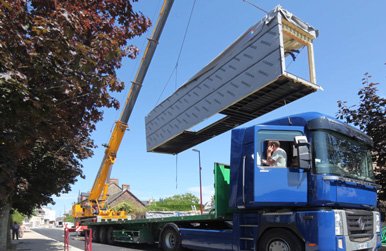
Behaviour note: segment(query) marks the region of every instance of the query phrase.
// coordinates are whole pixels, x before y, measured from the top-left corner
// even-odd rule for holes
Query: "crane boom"
[[[158,42],[160,36],[174,0],[165,0],[156,25],[151,37],[148,41],[147,46],[134,80],[132,82],[130,90],[127,96],[126,103],[119,120],[116,123],[112,133],[103,159],[89,196],[89,200],[97,200],[100,196],[105,188],[104,187],[111,171],[111,168],[115,161],[117,152],[125,132],[127,128],[127,124],[142,86],[142,84],[153,56],[157,46]]]
[[[88,201],[95,202],[99,205],[98,207],[103,208],[107,197],[107,184],[111,171],[113,163],[114,164],[121,141],[128,126],[127,124],[141,89],[143,81],[145,77],[153,56],[155,52],[158,42],[174,0],[164,0],[157,22],[151,36],[148,40],[147,46],[140,63],[138,70],[129,90],[124,108],[120,115],[120,119],[116,122],[108,144],[106,148],[104,156],[88,198]],[[79,216],[79,210],[73,210],[74,216]],[[91,215],[80,214],[83,216],[87,217]]]

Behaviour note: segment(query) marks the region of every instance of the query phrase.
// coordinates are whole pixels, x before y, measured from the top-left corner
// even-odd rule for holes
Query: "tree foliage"
[[[14,210],[11,215],[12,222],[16,222],[21,225],[26,217],[25,215],[21,213],[16,210]]]
[[[70,222],[74,223],[75,221],[74,222],[74,217],[72,215],[68,214],[66,214],[64,218],[64,222]]]
[[[30,214],[36,206],[54,202],[50,197],[70,190],[70,185],[76,181],[78,176],[83,177],[81,160],[91,156],[95,146],[89,134],[95,129],[95,123],[103,118],[101,108],[106,107],[119,108],[119,102],[109,94],[124,89],[124,83],[117,78],[116,71],[121,65],[123,57],[135,58],[138,51],[134,45],[127,44],[127,40],[144,33],[150,25],[150,20],[141,13],[133,10],[133,3],[137,0],[92,0],[84,1],[68,0],[64,1],[50,0],[0,0],[0,158],[0,203],[9,203],[23,213]]]
[[[146,208],[135,206],[134,204],[127,201],[123,202],[122,202],[113,207],[114,210],[119,211],[125,211],[127,214],[132,216],[132,218],[136,218],[144,216],[146,212]]]
[[[126,202],[122,202],[113,207],[114,210],[119,211],[124,211],[128,213],[129,213],[133,212],[134,208],[133,210],[133,205],[130,203]]]
[[[358,127],[373,139],[374,144],[372,154],[373,160],[376,166],[375,171],[376,179],[379,185],[383,188],[379,190],[378,196],[381,201],[385,201],[386,199],[386,141],[386,100],[384,97],[380,97],[377,93],[379,83],[370,82],[371,77],[367,72],[362,80],[363,87],[358,91],[359,101],[359,105],[354,105],[350,107],[347,106],[347,102],[343,101],[338,101],[338,106],[339,110],[337,114],[337,117],[344,120],[348,123]]]
[[[154,202],[147,207],[148,210],[159,211],[188,211],[192,210],[192,205],[199,209],[199,199],[194,195],[190,193],[184,193],[186,194],[177,195],[171,196],[173,197],[168,197],[164,199],[160,199],[159,201]]]

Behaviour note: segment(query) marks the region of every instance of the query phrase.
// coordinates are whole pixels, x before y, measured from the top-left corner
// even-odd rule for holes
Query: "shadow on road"
[[[21,239],[12,241],[13,250],[22,251],[33,251],[37,250],[48,251],[59,251],[59,250],[63,251],[63,244],[54,240],[45,239],[41,239],[31,238],[32,239],[26,238]]]

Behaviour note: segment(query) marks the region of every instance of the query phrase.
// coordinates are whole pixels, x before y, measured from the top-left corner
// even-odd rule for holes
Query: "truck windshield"
[[[374,178],[370,151],[369,146],[357,140],[348,137],[341,134],[330,131],[321,130],[313,132],[313,147],[314,163],[317,173],[326,174],[332,174],[357,179],[369,181],[373,181]]]

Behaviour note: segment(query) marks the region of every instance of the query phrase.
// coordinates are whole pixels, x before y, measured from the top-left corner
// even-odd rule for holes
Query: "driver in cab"
[[[287,161],[287,155],[285,151],[281,148],[280,147],[280,142],[278,141],[270,141],[268,142],[267,151],[267,158],[266,160],[262,160],[263,164],[264,164],[275,167],[286,167]]]

